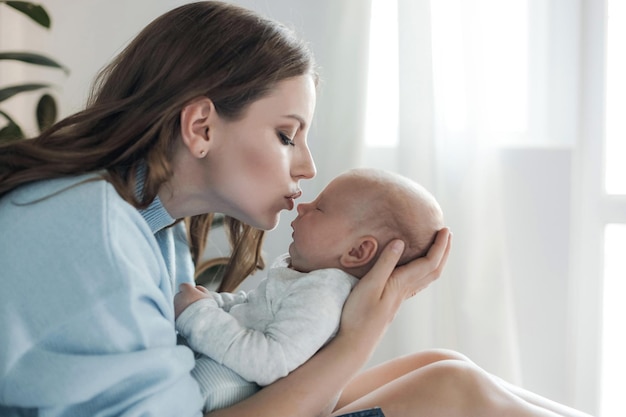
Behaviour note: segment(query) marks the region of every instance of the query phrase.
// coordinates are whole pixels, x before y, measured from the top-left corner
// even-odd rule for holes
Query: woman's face
[[[218,117],[210,127],[210,139],[213,143],[206,157],[204,175],[206,191],[204,197],[213,212],[225,213],[255,227],[266,230],[272,229],[277,225],[280,212],[285,209],[290,210],[294,208],[294,200],[301,195],[299,180],[312,178],[317,173],[307,142],[307,136],[315,108],[316,96],[314,83],[311,76],[303,75],[281,81],[269,94],[249,106],[242,117],[234,121]]]

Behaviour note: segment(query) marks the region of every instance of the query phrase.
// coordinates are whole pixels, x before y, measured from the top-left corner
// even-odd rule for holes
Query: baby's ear
[[[345,252],[344,252],[340,258],[340,264],[345,268],[354,268],[363,266],[369,263],[376,255],[378,248],[378,241],[372,236],[364,236],[357,239],[351,247]]]

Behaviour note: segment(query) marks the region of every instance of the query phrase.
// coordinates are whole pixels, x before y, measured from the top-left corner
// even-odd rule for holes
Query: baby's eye
[[[281,132],[278,132],[278,135],[281,141],[284,145],[288,145],[295,146],[295,144],[293,140],[287,135]]]

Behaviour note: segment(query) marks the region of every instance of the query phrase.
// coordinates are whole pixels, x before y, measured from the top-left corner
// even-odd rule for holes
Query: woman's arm
[[[126,202],[119,198],[112,185],[103,181],[84,181],[84,177],[39,182],[20,192],[25,204],[14,204],[11,196],[0,200],[0,276],[6,289],[0,292],[0,415],[110,416],[115,415],[200,416],[202,401],[197,384],[189,374],[194,364],[192,351],[177,344],[173,321],[170,277],[157,243],[144,219]],[[33,245],[29,243],[39,238],[44,229],[46,241],[54,244]],[[171,229],[163,229],[163,241],[169,241]]]
[[[396,313],[402,301],[424,288],[440,276],[450,250],[450,232],[446,229],[440,231],[434,244],[426,256],[394,270],[403,248],[402,242],[395,241],[388,245],[373,268],[356,286],[345,304],[339,333],[332,341],[309,360],[286,377],[264,388],[258,393],[234,406],[207,414],[212,417],[270,416],[277,417],[311,417],[330,413],[342,389],[367,361]]]

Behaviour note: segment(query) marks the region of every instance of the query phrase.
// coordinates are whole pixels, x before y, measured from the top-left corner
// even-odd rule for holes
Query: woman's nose
[[[316,174],[316,167],[312,155],[308,146],[304,145],[305,146],[300,146],[298,156],[294,162],[294,166],[292,172],[294,177],[305,179],[309,179],[313,178]]]

